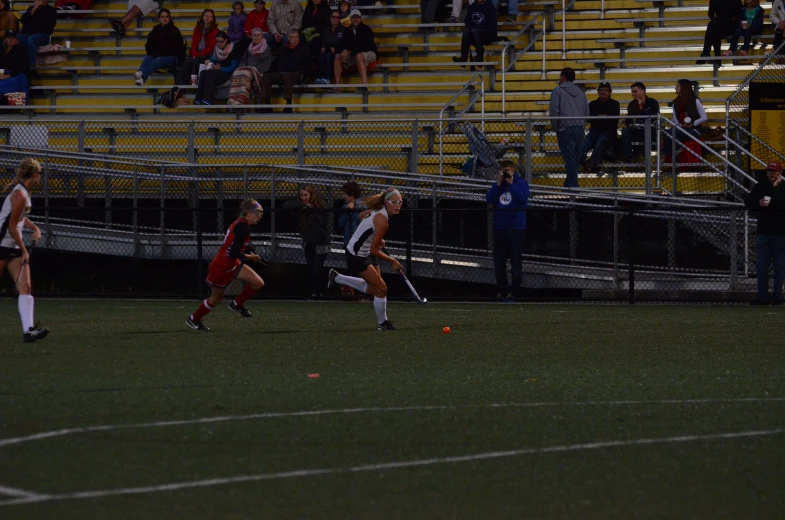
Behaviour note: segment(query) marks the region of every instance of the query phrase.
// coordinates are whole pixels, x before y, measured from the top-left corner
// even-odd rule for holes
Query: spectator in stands
[[[344,34],[341,52],[335,56],[334,65],[335,83],[340,86],[342,71],[356,65],[363,85],[367,85],[367,67],[377,60],[377,49],[372,29],[362,22],[362,17],[359,10],[353,9],[351,13],[352,26]]]
[[[111,19],[110,24],[115,32],[122,36],[126,36],[126,28],[137,18],[146,16],[160,7],[158,0],[128,0],[127,7],[128,10],[122,19]]]
[[[57,13],[56,9],[48,4],[48,0],[35,0],[34,2],[21,17],[22,29],[17,35],[19,43],[25,47],[28,53],[30,61],[30,67],[35,69],[38,50],[38,48],[49,44],[51,35],[54,31],[57,20]]]
[[[300,83],[310,74],[312,63],[307,46],[300,41],[299,30],[291,29],[288,34],[287,41],[274,60],[272,68],[273,72],[264,73],[262,80],[262,98],[264,104],[269,104],[271,99],[271,89],[274,84],[282,84],[283,88],[282,96],[288,106],[282,112],[289,113],[293,112],[291,106],[294,86]],[[271,112],[271,109],[263,109],[264,112]]]
[[[330,213],[324,210],[328,207],[312,185],[303,185],[299,190],[299,199],[291,200],[284,203],[284,209],[297,210],[298,222],[306,260],[310,293],[312,297],[320,297],[324,288],[322,269],[330,249],[330,238],[332,218]]]
[[[325,32],[330,26],[330,18],[332,11],[327,3],[327,0],[308,0],[307,4],[304,10],[301,26],[302,36],[308,46],[310,55],[315,59],[320,54],[321,46],[321,34]]]
[[[264,34],[266,35],[271,31],[268,24],[269,12],[265,7],[265,0],[254,0],[254,10],[249,13],[245,22],[244,31],[249,38],[252,36],[252,29],[258,27],[262,29]]]
[[[360,216],[361,212],[366,209],[365,205],[361,202],[361,188],[355,181],[348,181],[342,185],[342,193],[345,203],[338,218],[337,224],[339,228],[343,229],[343,240],[347,265],[351,270],[351,254],[348,250],[348,244],[354,233],[362,220]],[[355,294],[351,287],[341,285],[341,294],[349,296]],[[372,256],[371,262],[376,258]]]
[[[725,56],[731,56],[735,54],[737,49],[739,39],[742,34],[744,35],[744,44],[741,51],[739,51],[739,56],[746,56],[751,44],[751,40],[753,36],[762,34],[764,26],[763,23],[764,11],[760,4],[760,0],[745,0],[745,7],[740,9],[729,50],[722,54]]]
[[[756,243],[757,263],[757,283],[759,299],[763,302],[771,301],[768,289],[769,267],[773,260],[775,274],[774,278],[773,299],[781,302],[783,298],[783,283],[785,279],[785,182],[783,182],[781,163],[775,161],[768,164],[766,171],[766,178],[757,183],[745,200],[745,205],[748,210],[754,211],[757,216],[757,238]]]
[[[212,55],[216,45],[216,37],[219,32],[215,19],[215,12],[211,9],[205,9],[202,14],[193,31],[189,55],[185,60],[178,75],[177,84],[182,85],[187,85],[192,84],[192,77],[198,75],[200,71],[200,66],[204,64]]]
[[[354,4],[350,4],[349,0],[340,0],[338,6],[338,10],[340,17],[340,22],[343,27],[348,29],[352,25],[351,20],[351,14],[352,8]]]
[[[580,160],[585,157],[580,155],[582,148],[586,118],[589,114],[589,108],[586,96],[583,90],[573,83],[575,79],[575,71],[568,67],[561,70],[558,86],[552,92],[549,107],[549,115],[560,119],[551,119],[551,127],[557,134],[559,148],[565,163],[566,177],[564,183],[564,187],[578,187],[578,167]]]
[[[675,91],[677,95],[673,102],[673,117],[674,127],[670,136],[675,136],[676,140],[685,143],[693,139],[700,140],[701,134],[701,127],[708,119],[707,115],[699,98],[696,97],[692,82],[686,79],[679,79],[676,85]],[[670,138],[666,137],[664,144],[664,153],[667,155],[671,153],[672,147],[672,143]],[[677,131],[675,127],[681,127],[685,132]]]
[[[0,54],[0,68],[3,72],[0,76],[0,95],[3,95],[14,92],[24,92],[27,98],[30,68],[29,56],[25,48],[19,43],[17,34],[14,30],[7,29],[4,34],[2,54]]]
[[[324,30],[321,37],[321,46],[317,60],[318,72],[314,83],[325,84],[330,84],[334,61],[336,55],[341,49],[345,29],[340,23],[340,15],[336,10],[330,14],[330,27]]]
[[[240,60],[238,67],[233,73],[229,99],[227,104],[249,105],[255,93],[261,101],[262,75],[270,69],[273,59],[272,52],[263,35],[263,30],[256,26],[252,31],[252,41]]]
[[[302,6],[298,0],[279,0],[272,4],[268,21],[270,32],[268,36],[268,44],[272,45],[274,49],[286,44],[288,35],[293,30],[299,31],[301,28],[304,11]]]
[[[713,46],[715,56],[721,56],[721,51],[722,39],[733,34],[737,16],[741,6],[739,0],[710,0],[709,5],[708,14],[710,21],[707,26],[704,38],[704,45],[701,57],[709,57]],[[697,60],[697,64],[705,64],[708,60]]]
[[[525,236],[526,220],[526,210],[529,194],[529,183],[517,173],[514,163],[508,160],[503,160],[496,181],[486,193],[486,202],[493,205],[494,213],[493,252],[495,272],[498,290],[497,298],[521,296],[523,245]],[[509,258],[513,286],[508,286],[507,268],[506,264]],[[513,209],[519,209],[522,211],[509,211]]]
[[[204,62],[208,69],[200,71],[197,94],[193,104],[211,105],[214,99],[215,88],[229,81],[233,73],[238,67],[240,58],[247,48],[234,43],[229,40],[228,35],[225,31],[219,31],[216,37],[216,45],[210,59]]]
[[[591,119],[590,124],[590,129],[584,140],[580,155],[583,168],[588,173],[599,173],[604,154],[608,151],[613,149],[617,138],[617,132],[619,120],[615,119]],[[598,98],[589,103],[589,112],[591,116],[620,116],[620,106],[619,102],[611,98],[612,89],[610,83],[602,80],[598,87]],[[592,151],[590,161],[585,160],[588,151]]]
[[[785,0],[775,0],[773,1],[769,17],[774,27],[774,38],[772,52],[776,51],[783,41],[783,31],[785,31]]]
[[[423,24],[431,24],[435,23],[437,10],[442,3],[442,0],[420,0],[421,18],[420,22]]]
[[[631,159],[641,154],[644,148],[645,134],[645,118],[627,117],[625,121],[625,126],[622,130],[622,140],[621,153]],[[627,111],[628,116],[655,116],[660,113],[659,104],[657,100],[646,95],[646,88],[644,84],[640,82],[635,82],[631,86],[632,101],[628,104]],[[653,142],[657,139],[654,126],[655,122],[652,118],[652,128],[650,136]]]
[[[171,19],[170,11],[164,8],[159,11],[158,16],[159,23],[149,33],[145,44],[146,56],[143,60],[138,71],[134,75],[136,85],[142,86],[149,76],[158,69],[175,67],[180,59],[184,56],[185,48],[181,32]]]
[[[245,26],[248,16],[248,15],[244,10],[244,3],[237,1],[232,4],[232,12],[228,20],[228,26],[227,33],[232,42],[236,42],[245,37]]]
[[[348,5],[347,12],[351,9],[351,7],[357,5],[357,0],[329,0],[329,5],[333,11],[337,9],[340,11],[340,4],[345,3]]]
[[[11,10],[11,0],[0,0],[0,34],[5,34],[9,29],[18,34],[19,28],[19,24],[17,18]]]
[[[470,45],[475,47],[476,51],[476,61],[480,62],[484,60],[484,46],[489,44],[497,39],[497,14],[496,9],[490,1],[486,0],[477,0],[469,6],[465,19],[465,26],[462,37],[461,44],[461,56],[452,58],[454,62],[463,63],[470,59]]]

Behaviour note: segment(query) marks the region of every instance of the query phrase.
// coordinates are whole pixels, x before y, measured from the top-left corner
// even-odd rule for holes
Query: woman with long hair
[[[149,76],[158,69],[174,67],[184,54],[184,47],[181,33],[172,20],[170,11],[164,8],[159,10],[158,17],[159,23],[150,31],[145,45],[146,55],[134,76],[136,85],[142,86]]]
[[[211,288],[211,296],[202,302],[197,310],[186,320],[186,324],[194,330],[209,331],[208,327],[202,323],[202,319],[215,307],[221,303],[227,286],[236,278],[246,283],[243,290],[229,305],[229,309],[245,318],[253,317],[243,304],[264,286],[262,278],[245,263],[250,262],[263,262],[250,246],[251,227],[261,221],[263,214],[263,208],[256,200],[248,199],[241,202],[241,215],[229,227],[226,233],[224,242],[210,264],[206,281]]]
[[[732,56],[736,53],[740,37],[744,35],[744,44],[739,52],[739,56],[746,56],[750,48],[751,41],[753,36],[762,34],[764,27],[764,10],[760,5],[760,0],[745,0],[745,6],[740,9],[737,18],[733,35],[731,39],[729,50],[722,54],[724,56]]]
[[[692,82],[687,79],[679,79],[676,85],[675,91],[677,95],[673,102],[673,118],[674,126],[671,132],[671,136],[667,137],[664,142],[664,151],[665,155],[671,155],[673,143],[673,137],[679,142],[685,143],[691,140],[699,140],[701,136],[701,125],[706,122],[708,118],[700,100],[695,94]],[[683,128],[684,132],[678,131],[677,127]]]
[[[214,102],[215,88],[230,80],[233,72],[237,69],[243,49],[240,45],[230,41],[226,32],[220,30],[216,38],[216,46],[210,59],[205,61],[207,68],[199,73],[198,89],[194,104],[210,105]]]
[[[192,77],[198,75],[200,67],[206,59],[210,58],[216,46],[216,39],[219,32],[219,29],[216,23],[215,14],[212,9],[204,9],[193,31],[189,55],[186,59],[178,75],[177,84],[182,85],[189,85],[193,83]]]
[[[32,342],[44,338],[49,333],[49,329],[36,327],[34,317],[34,299],[31,293],[31,278],[29,262],[29,253],[22,239],[23,228],[32,229],[33,245],[41,239],[42,232],[28,217],[31,210],[31,190],[40,183],[42,172],[40,163],[33,158],[24,158],[16,169],[16,179],[6,186],[6,190],[11,190],[0,209],[0,275],[7,269],[11,277],[15,280],[18,293],[18,309],[22,324],[24,342]]]
[[[300,187],[298,194],[298,199],[287,201],[283,207],[289,210],[299,210],[298,221],[307,266],[309,290],[312,297],[321,297],[324,287],[322,269],[330,249],[330,226],[332,222],[331,214],[326,211],[327,206],[313,185],[307,184]]]
[[[372,257],[389,262],[395,272],[403,269],[400,263],[383,251],[384,237],[389,227],[389,216],[400,213],[403,203],[402,194],[393,187],[362,199],[363,204],[371,211],[369,216],[359,224],[347,246],[348,259],[351,264],[349,268],[350,276],[342,275],[334,270],[330,270],[328,287],[332,287],[336,284],[345,285],[369,295],[374,295],[374,308],[377,319],[377,330],[398,330],[387,318],[387,287],[379,271],[372,264]]]

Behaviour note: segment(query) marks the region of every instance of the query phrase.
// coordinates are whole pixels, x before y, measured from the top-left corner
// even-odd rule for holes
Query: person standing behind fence
[[[599,174],[604,154],[615,145],[617,137],[618,119],[592,119],[590,123],[590,129],[584,140],[580,155],[583,168],[588,173],[595,173]],[[602,81],[598,87],[598,98],[589,103],[590,116],[620,116],[620,103],[611,97],[612,88],[608,81]],[[590,162],[585,161],[586,154],[590,151],[592,152]]]
[[[783,298],[783,282],[785,282],[785,183],[782,176],[782,165],[777,161],[767,164],[766,177],[758,182],[745,200],[745,207],[757,215],[757,236],[756,245],[757,263],[757,284],[759,299],[763,302],[771,301],[768,289],[769,267],[773,260],[775,274],[774,279],[773,299],[780,302]]]
[[[578,166],[581,158],[580,154],[583,142],[586,119],[589,115],[589,108],[587,99],[584,91],[573,83],[575,79],[575,71],[570,67],[562,69],[559,80],[559,84],[552,92],[550,100],[549,115],[553,117],[567,118],[569,119],[551,119],[551,128],[557,133],[558,143],[565,164],[566,176],[564,183],[564,187],[578,187]]]
[[[348,268],[351,266],[351,255],[348,251],[348,245],[353,235],[361,221],[361,211],[367,209],[361,200],[361,190],[359,185],[353,181],[348,181],[342,187],[342,192],[345,203],[337,222],[338,227],[343,229],[343,241],[345,249],[345,256]],[[341,286],[342,294],[349,296],[353,295],[353,289],[348,286]],[[375,257],[370,257],[374,266],[375,264]]]
[[[303,185],[299,190],[299,198],[285,202],[283,208],[290,210],[300,210],[296,213],[303,245],[304,253],[306,258],[309,293],[312,297],[321,297],[324,287],[322,271],[327,255],[330,250],[331,214],[326,210],[327,206],[313,185]]]
[[[31,293],[31,280],[28,251],[23,241],[22,232],[24,228],[31,229],[33,245],[41,239],[41,231],[28,217],[32,204],[30,194],[31,190],[40,183],[42,171],[40,163],[32,158],[24,158],[16,169],[16,179],[4,188],[12,190],[6,197],[0,209],[0,276],[7,269],[12,279],[16,281],[16,289],[18,293],[18,310],[22,322],[24,342],[32,342],[46,337],[50,330],[39,327],[34,322],[34,299]]]
[[[506,160],[501,162],[501,167],[496,181],[486,193],[486,202],[493,205],[494,211],[493,253],[494,261],[494,267],[498,290],[497,298],[508,297],[521,298],[523,244],[525,236],[526,222],[526,209],[529,196],[529,183],[517,173],[514,164],[510,161]],[[512,286],[508,286],[507,265],[508,258],[510,262]],[[518,209],[522,211],[511,211]]]

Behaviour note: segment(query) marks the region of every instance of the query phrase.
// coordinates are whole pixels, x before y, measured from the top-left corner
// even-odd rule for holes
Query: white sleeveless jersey
[[[24,218],[31,212],[31,199],[28,191],[23,184],[19,183],[13,189],[5,199],[0,212],[0,247],[13,248],[18,250],[18,246],[12,237],[8,229],[12,207],[12,196],[14,192],[21,191],[25,197],[25,207],[17,225],[17,229],[21,236],[24,224]]]
[[[370,254],[370,248],[375,238],[374,217],[378,214],[382,214],[385,218],[389,218],[385,206],[381,209],[376,211],[372,211],[369,216],[360,223],[351,238],[347,246],[347,250],[352,254],[359,257],[368,257]]]

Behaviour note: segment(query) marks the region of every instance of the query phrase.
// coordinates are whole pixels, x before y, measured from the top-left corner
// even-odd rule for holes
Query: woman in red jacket
[[[199,65],[211,57],[216,44],[216,36],[219,30],[215,21],[215,12],[211,9],[205,9],[194,29],[191,43],[191,47],[189,55],[180,71],[177,81],[178,85],[185,85],[192,84],[191,77],[199,74]]]

